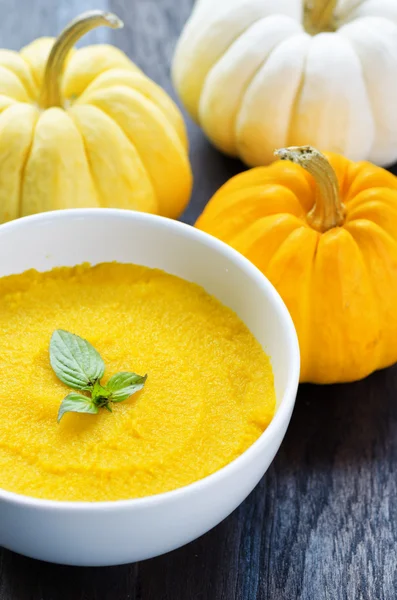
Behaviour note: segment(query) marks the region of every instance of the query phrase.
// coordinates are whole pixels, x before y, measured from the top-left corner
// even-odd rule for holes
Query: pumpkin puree
[[[270,362],[257,341],[235,314],[198,286],[160,271],[134,265],[106,263],[93,267],[86,265],[56,269],[46,273],[31,272],[0,278],[0,488],[45,499],[99,501],[124,499],[157,494],[189,484],[216,471],[237,457],[257,439],[269,424],[275,410],[275,395]],[[102,409],[98,415],[67,413],[57,425],[58,407],[70,389],[57,379],[49,364],[49,343],[52,332],[60,327],[90,341],[101,354],[106,366],[104,382],[117,371],[132,371],[149,375],[144,389],[122,403],[115,405],[113,415]]]

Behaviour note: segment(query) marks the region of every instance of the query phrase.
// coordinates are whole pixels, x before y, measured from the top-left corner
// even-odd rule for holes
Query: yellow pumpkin
[[[196,223],[197,227],[228,243],[247,257],[269,278],[285,301],[297,329],[301,353],[301,381],[320,383],[348,382],[362,378],[376,370],[395,363],[397,357],[397,178],[383,169],[366,162],[354,163],[337,154],[322,154],[310,147],[293,147],[277,151],[280,160],[267,167],[258,167],[233,177],[215,194]]]
[[[76,18],[56,39],[46,38],[37,39],[19,52],[0,50],[0,223],[34,213],[55,209],[89,207],[114,207],[132,209],[176,217],[184,210],[190,196],[192,180],[188,157],[186,132],[181,114],[171,99],[118,49],[109,45],[89,46],[76,51],[71,48],[83,34],[97,26],[122,27],[122,22],[114,15],[98,11],[91,11]]]

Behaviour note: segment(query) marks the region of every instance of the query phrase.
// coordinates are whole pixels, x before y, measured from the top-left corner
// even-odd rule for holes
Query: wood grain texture
[[[329,387],[302,386],[289,430],[279,453],[269,471],[248,499],[227,519],[207,535],[185,547],[162,557],[138,564],[102,569],[82,569],[40,563],[3,550],[0,554],[0,600],[395,600],[397,596],[397,367],[375,374],[366,380],[355,384]],[[108,41],[119,46],[151,77],[173,94],[168,70],[176,39],[191,9],[192,0],[37,0],[0,0],[1,22],[1,46],[17,49],[39,35],[54,35],[79,11],[91,8],[106,8],[115,12],[125,21],[125,29],[115,32],[102,29],[90,34],[84,42]],[[195,185],[191,204],[183,217],[192,224],[212,194],[224,181],[243,168],[239,162],[227,159],[211,148],[197,127],[188,120]]]

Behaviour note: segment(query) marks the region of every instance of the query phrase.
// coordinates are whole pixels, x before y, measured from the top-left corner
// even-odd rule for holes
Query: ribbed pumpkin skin
[[[397,100],[397,1],[391,0],[196,0],[191,14],[179,38],[173,59],[172,74],[175,88],[185,108],[217,148],[231,156],[238,157],[251,167],[268,164],[274,160],[273,148],[307,144],[339,153],[353,160],[367,160],[384,167],[397,161],[397,121],[394,114]]]
[[[70,52],[61,79],[62,107],[40,108],[38,104],[46,63],[55,39],[41,37],[19,52],[0,50],[0,222],[35,213],[54,209],[103,206],[134,209],[176,218],[183,211],[190,197],[192,178],[187,152],[187,139],[181,114],[167,94],[146,76],[120,50],[108,45],[97,45]]]
[[[345,223],[320,234],[309,225],[305,217],[315,203],[315,186],[313,178],[300,165],[279,161],[268,167],[258,167],[238,175],[226,183],[212,198],[195,225],[201,229],[228,243],[252,261],[271,281],[285,301],[297,329],[301,352],[301,381],[317,383],[346,382],[361,379],[376,370],[391,365],[397,360],[397,178],[385,170],[365,162],[354,163],[339,155],[325,153],[338,178],[341,198],[346,210]]]

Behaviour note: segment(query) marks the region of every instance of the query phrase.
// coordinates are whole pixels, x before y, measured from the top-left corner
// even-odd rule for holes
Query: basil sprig
[[[56,330],[52,335],[50,343],[50,363],[56,375],[60,380],[71,388],[85,393],[85,394],[73,392],[68,394],[61,403],[57,419],[59,423],[65,413],[70,412],[97,414],[100,408],[104,408],[112,412],[111,405],[125,400],[135,393],[143,388],[148,375],[141,376],[131,372],[121,372],[113,375],[105,385],[100,384],[105,371],[105,365],[100,355],[88,341],[76,335],[63,330]]]

